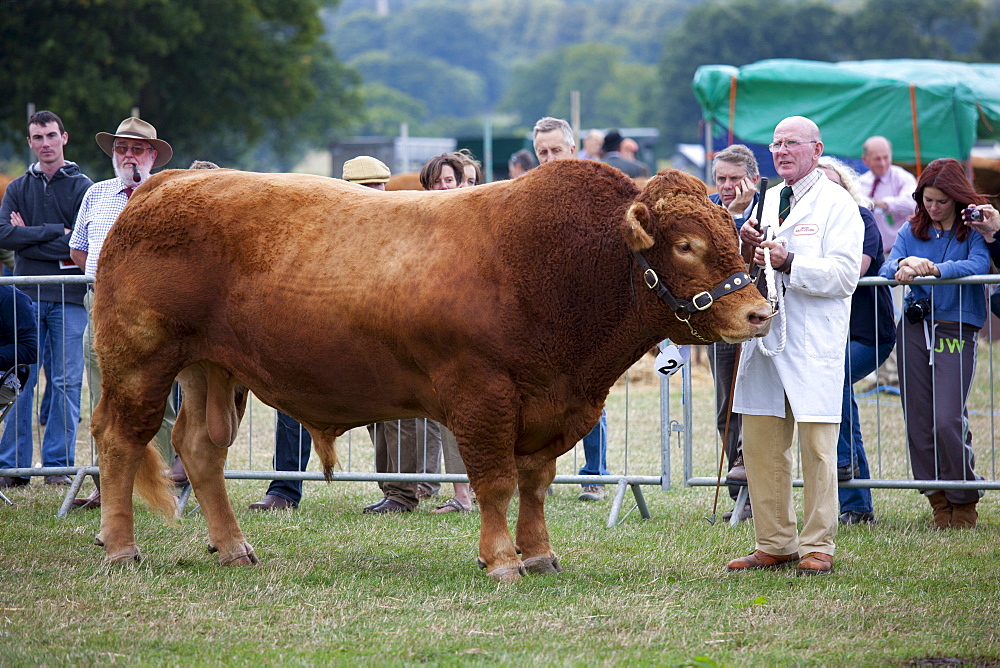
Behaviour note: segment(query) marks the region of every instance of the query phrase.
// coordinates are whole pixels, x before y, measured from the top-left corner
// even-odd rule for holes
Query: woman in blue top
[[[982,285],[913,285],[904,301],[904,314],[898,325],[897,336],[901,350],[900,384],[907,438],[914,480],[976,480],[966,401],[975,369],[976,336],[986,319],[986,302]],[[953,159],[933,160],[920,175],[914,195],[918,210],[900,230],[890,255],[878,273],[906,285],[918,277],[954,278],[989,273],[990,256],[982,235],[973,231],[960,214],[967,206],[984,204],[987,199],[975,192],[960,162]],[[934,524],[938,527],[974,528],[979,515],[975,509],[982,492],[972,489],[951,489],[942,491],[924,490],[934,511]]]

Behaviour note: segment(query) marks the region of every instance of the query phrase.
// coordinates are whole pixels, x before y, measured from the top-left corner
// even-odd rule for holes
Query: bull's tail
[[[173,482],[164,473],[166,465],[161,456],[159,450],[150,443],[145,446],[135,480],[135,490],[148,504],[151,510],[160,515],[169,523],[174,524],[177,500],[172,491]]]
[[[328,482],[332,481],[332,476],[334,468],[338,465],[338,459],[336,454],[335,443],[336,435],[327,430],[321,432],[311,434],[313,438],[314,449],[320,459],[323,469],[324,477]]]

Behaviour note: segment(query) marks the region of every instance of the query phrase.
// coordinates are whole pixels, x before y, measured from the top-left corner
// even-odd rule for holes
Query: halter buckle
[[[654,270],[650,268],[645,271],[643,275],[646,285],[651,289],[655,289],[659,282],[658,276]]]
[[[712,295],[706,291],[702,291],[694,296],[691,301],[694,308],[701,312],[711,307],[714,302]],[[707,298],[707,302],[703,305],[699,304],[699,299],[703,298]]]

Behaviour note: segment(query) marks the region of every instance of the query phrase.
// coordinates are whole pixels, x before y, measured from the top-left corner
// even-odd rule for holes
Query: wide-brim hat
[[[392,175],[389,169],[382,161],[370,156],[359,156],[346,161],[343,166],[343,179],[358,184],[387,183]]]
[[[147,122],[135,117],[130,117],[120,124],[115,134],[101,132],[96,135],[96,141],[105,153],[113,157],[113,147],[115,138],[138,139],[144,140],[150,143],[153,149],[157,151],[157,156],[152,167],[157,168],[166,164],[172,159],[172,148],[167,142],[157,138],[156,128]]]

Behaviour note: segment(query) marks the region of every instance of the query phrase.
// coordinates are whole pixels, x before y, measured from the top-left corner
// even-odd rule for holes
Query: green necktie
[[[779,221],[779,225],[783,223],[790,211],[790,198],[792,194],[792,188],[789,186],[785,186],[780,190],[779,207],[779,212],[778,217]]]

